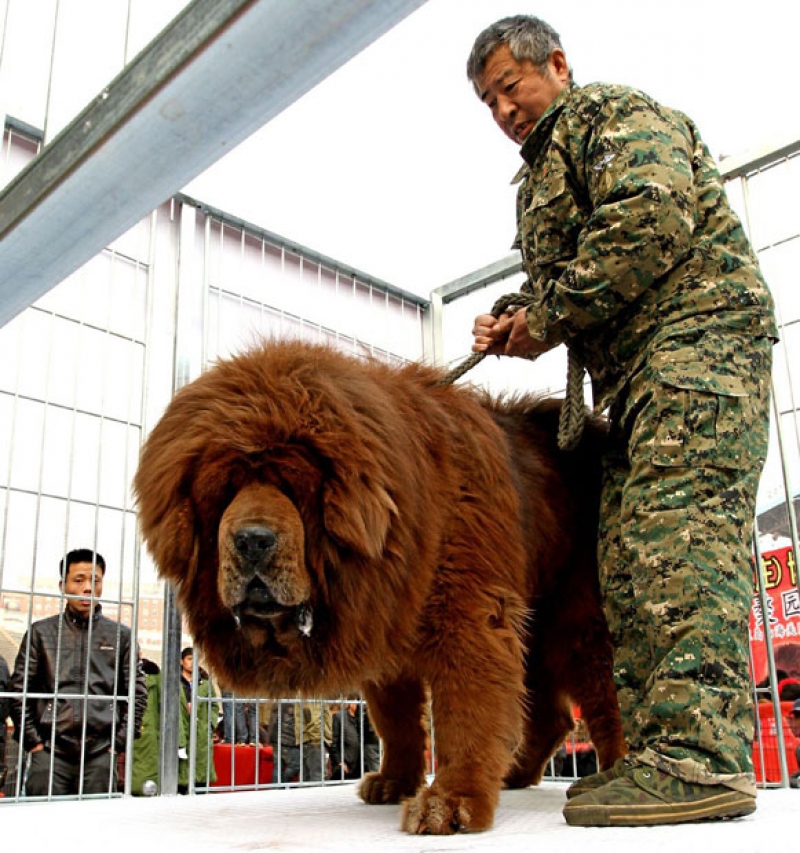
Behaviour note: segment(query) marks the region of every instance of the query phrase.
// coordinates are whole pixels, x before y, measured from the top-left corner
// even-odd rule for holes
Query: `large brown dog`
[[[532,399],[496,403],[468,388],[441,385],[441,372],[416,364],[397,369],[300,342],[271,343],[219,364],[177,394],[146,442],[135,481],[142,534],[162,574],[175,584],[195,642],[224,681],[242,694],[336,696],[359,688],[385,747],[380,773],[365,776],[359,793],[368,804],[406,801],[401,825],[410,832],[443,834],[491,827],[501,785],[522,786],[540,781],[544,764],[572,726],[569,699],[580,705],[604,767],[624,752],[611,668],[611,645],[599,605],[595,552],[602,427],[591,421],[580,447],[568,455],[555,448],[559,404]],[[424,734],[421,722],[426,686],[432,701],[439,772],[429,788],[424,785]]]

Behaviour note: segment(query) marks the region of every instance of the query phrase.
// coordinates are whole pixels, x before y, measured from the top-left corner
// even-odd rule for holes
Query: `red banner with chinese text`
[[[796,678],[800,677],[800,594],[797,587],[797,569],[794,550],[790,547],[762,553],[766,584],[765,583],[767,614],[763,612],[758,593],[754,593],[750,617],[750,639],[754,682],[760,682],[768,675],[765,636],[765,624],[769,626],[774,648],[776,668]]]

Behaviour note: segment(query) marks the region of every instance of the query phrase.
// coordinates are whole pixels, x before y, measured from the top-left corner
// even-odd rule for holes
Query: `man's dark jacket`
[[[0,697],[0,769],[4,763],[6,738],[6,721],[9,714],[9,700],[4,697]],[[9,674],[8,666],[4,658],[0,655],[0,692],[4,692],[8,690]]]
[[[341,764],[346,764],[349,769],[346,778],[358,778],[361,774],[361,738],[357,717],[350,714],[346,707],[333,715],[333,740],[330,751],[333,770],[333,778],[337,778],[341,773]]]
[[[86,758],[112,748],[120,752],[126,749],[129,680],[132,654],[130,629],[103,616],[99,604],[90,620],[78,619],[66,609],[63,613],[34,623],[23,638],[8,689],[18,694],[11,699],[11,711],[17,739],[23,736],[25,749],[30,750],[41,743],[67,758],[78,760],[85,737]],[[148,699],[144,676],[134,650],[135,703],[134,732],[137,737]]]

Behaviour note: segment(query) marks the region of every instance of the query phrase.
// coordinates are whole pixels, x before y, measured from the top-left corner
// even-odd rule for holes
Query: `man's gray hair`
[[[548,59],[554,49],[563,49],[559,34],[548,24],[535,16],[517,15],[499,20],[485,29],[476,39],[467,62],[467,76],[480,96],[477,79],[482,73],[491,54],[502,45],[507,45],[514,59],[518,61],[529,60],[541,73],[545,71]]]

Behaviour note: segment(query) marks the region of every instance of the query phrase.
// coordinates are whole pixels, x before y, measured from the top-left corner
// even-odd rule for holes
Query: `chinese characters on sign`
[[[800,666],[800,592],[797,587],[797,568],[794,550],[790,547],[764,553],[762,559],[765,575],[766,613],[758,595],[754,594],[750,620],[750,638],[755,682],[761,681],[767,675],[765,629],[768,625],[773,641],[777,668],[789,671]]]

